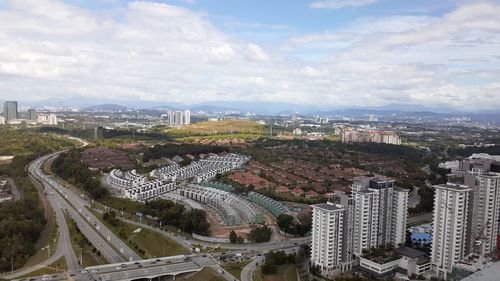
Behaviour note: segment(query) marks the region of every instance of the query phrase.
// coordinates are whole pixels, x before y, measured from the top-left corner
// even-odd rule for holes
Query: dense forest
[[[12,261],[15,269],[21,267],[25,264],[29,257],[36,253],[36,244],[46,223],[43,207],[35,187],[32,183],[25,170],[25,166],[31,161],[41,155],[70,146],[72,142],[60,137],[48,134],[38,134],[28,129],[0,129],[0,155],[11,155],[15,156],[11,164],[0,165],[0,176],[7,176],[12,178],[15,182],[17,187],[22,195],[22,199],[14,202],[5,202],[0,204],[0,271],[4,272],[10,270]]]
[[[160,199],[146,202],[141,210],[144,214],[159,218],[163,225],[171,225],[177,227],[177,228],[189,233],[195,233],[201,235],[209,235],[209,230],[210,224],[208,223],[205,211],[196,209],[188,210],[182,205],[169,200]]]
[[[100,185],[99,177],[99,173],[89,170],[85,163],[81,161],[81,150],[72,150],[62,154],[53,161],[52,168],[53,172],[65,180],[89,193],[92,198],[99,199],[107,194],[107,190]]]
[[[311,227],[310,220],[308,224],[299,223],[293,216],[286,214],[282,214],[277,217],[277,224],[281,230],[287,233],[303,237],[311,230]]]
[[[207,145],[187,144],[177,144],[169,143],[171,144],[157,145],[149,149],[144,152],[143,161],[146,162],[152,159],[157,159],[163,157],[171,158],[177,155],[182,156],[182,157],[187,154],[191,154],[196,156],[203,153],[219,153],[224,151],[228,151],[228,147],[212,146]]]

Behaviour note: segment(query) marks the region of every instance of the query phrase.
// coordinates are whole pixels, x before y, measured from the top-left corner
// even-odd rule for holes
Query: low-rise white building
[[[403,272],[408,276],[423,274],[431,269],[431,264],[430,260],[425,253],[408,247],[400,247],[391,251],[392,256],[389,255],[388,259],[379,259],[371,257],[372,258],[361,256],[360,259],[360,267],[374,277],[392,276],[396,270],[399,272]]]

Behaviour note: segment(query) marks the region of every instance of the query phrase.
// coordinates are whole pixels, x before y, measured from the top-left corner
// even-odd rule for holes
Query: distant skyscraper
[[[185,110],[184,113],[184,124],[190,124],[190,110]]]
[[[37,117],[35,109],[28,109],[26,113],[26,119],[30,121],[37,121]]]
[[[433,221],[433,237],[431,249],[431,260],[433,269],[439,278],[447,279],[447,275],[452,271],[454,265],[467,256],[466,245],[468,235],[467,230],[467,220],[469,208],[470,192],[472,191],[467,185],[453,184],[449,183],[447,184],[434,186],[435,190]]]
[[[4,113],[5,122],[8,122],[12,120],[18,119],[18,105],[17,101],[5,101],[4,106],[4,110],[3,115]]]
[[[183,116],[183,112],[181,111],[175,111],[174,118],[174,124],[177,126],[182,126],[183,124],[184,119]]]
[[[170,110],[168,112],[168,122],[170,126],[174,126],[175,124],[174,119],[174,115],[175,115],[174,111]]]

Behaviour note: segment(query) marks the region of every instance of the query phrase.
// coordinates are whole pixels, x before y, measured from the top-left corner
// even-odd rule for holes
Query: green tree
[[[235,231],[234,230],[230,232],[229,237],[230,243],[237,243],[238,241],[238,237]]]

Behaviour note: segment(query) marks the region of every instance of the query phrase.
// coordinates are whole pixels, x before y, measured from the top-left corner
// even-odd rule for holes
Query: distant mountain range
[[[86,111],[95,112],[123,112],[127,111],[128,108],[127,107],[115,104],[102,104],[100,105],[95,105],[82,108],[82,110]]]
[[[360,116],[372,114],[380,116],[403,115],[407,115],[410,113],[417,116],[430,116],[434,115],[457,116],[480,116],[498,121],[500,118],[500,110],[496,111],[464,112],[450,108],[433,108],[424,106],[409,104],[392,104],[379,107],[363,107],[335,108],[324,106],[316,106],[295,104],[291,103],[267,102],[227,101],[216,101],[193,104],[187,104],[174,102],[170,103],[162,103],[147,101],[113,100],[109,99],[96,99],[84,97],[74,97],[65,99],[49,99],[39,102],[24,102],[20,101],[20,104],[34,106],[35,108],[50,107],[78,107],[87,111],[100,112],[108,112],[112,111],[117,112],[129,109],[143,109],[164,111],[169,110],[178,110],[189,109],[193,111],[202,111],[211,113],[216,112],[221,112],[236,111],[242,114],[249,113],[253,113],[261,115],[289,115],[295,113],[303,115],[329,115]]]

